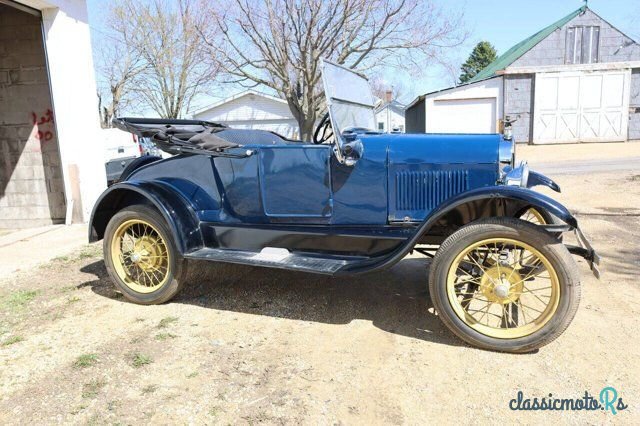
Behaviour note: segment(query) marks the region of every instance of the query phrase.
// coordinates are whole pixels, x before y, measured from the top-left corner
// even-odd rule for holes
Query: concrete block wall
[[[65,206],[64,187],[57,139],[42,37],[40,20],[34,16],[0,4],[0,228],[19,228],[46,225],[64,220],[66,210]]]
[[[518,143],[529,143],[531,138],[532,114],[533,116],[532,106],[534,77],[531,73],[526,75],[504,75],[504,116],[509,116],[513,119],[520,116],[516,122],[512,125],[514,140]]]

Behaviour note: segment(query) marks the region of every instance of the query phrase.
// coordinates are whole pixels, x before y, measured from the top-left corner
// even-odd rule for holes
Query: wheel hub
[[[157,269],[161,265],[162,261],[161,243],[158,239],[151,236],[144,236],[138,239],[137,239],[134,245],[134,250],[131,256],[131,261],[145,271],[149,271]]]
[[[488,300],[494,303],[505,304],[513,303],[517,301],[524,288],[524,284],[521,275],[514,269],[508,266],[504,266],[496,265],[486,270],[481,279],[480,290]]]

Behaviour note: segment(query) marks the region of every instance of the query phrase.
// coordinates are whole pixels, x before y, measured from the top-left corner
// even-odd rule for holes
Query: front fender
[[[506,205],[509,203],[516,203],[524,205],[529,205],[546,211],[553,215],[573,228],[577,228],[577,221],[567,208],[557,201],[545,195],[527,188],[505,185],[480,188],[465,192],[448,200],[432,211],[425,219],[420,228],[423,233],[427,232],[429,228],[441,218],[452,212],[465,206],[469,206],[475,203],[489,202],[502,203],[504,207],[503,215],[510,215]]]
[[[199,226],[199,220],[195,211],[190,202],[169,184],[161,181],[129,181],[113,185],[106,190],[97,201],[94,207],[89,224],[89,242],[94,242],[102,239],[108,222],[118,211],[130,205],[142,203],[153,205],[164,218],[173,235],[174,239],[181,254],[203,247],[203,241]]]
[[[368,262],[360,264],[353,269],[345,269],[340,273],[363,273],[378,269],[384,269],[392,266],[407,255],[425,234],[429,232],[435,225],[450,222],[455,219],[454,225],[458,227],[484,217],[497,216],[509,216],[527,206],[532,206],[538,209],[545,210],[567,224],[572,229],[578,229],[577,221],[567,208],[560,203],[545,195],[526,188],[505,185],[484,187],[462,193],[448,200],[430,213],[420,225],[413,236],[393,252],[382,258],[375,258]]]

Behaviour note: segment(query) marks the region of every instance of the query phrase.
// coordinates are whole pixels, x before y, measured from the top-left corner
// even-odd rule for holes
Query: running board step
[[[367,259],[365,258],[328,258],[305,255],[297,253],[289,253],[286,249],[266,250],[259,252],[224,249],[203,248],[198,250],[185,254],[185,258],[223,262],[275,268],[293,270],[316,273],[332,275],[339,271],[344,266],[357,264]]]

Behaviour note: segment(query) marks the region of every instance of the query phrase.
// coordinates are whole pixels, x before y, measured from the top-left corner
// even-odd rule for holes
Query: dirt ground
[[[0,282],[0,423],[136,424],[140,423],[181,424],[233,423],[250,424],[422,424],[433,419],[446,423],[568,423],[573,424],[640,423],[640,346],[637,339],[640,328],[640,172],[559,177],[564,192],[557,197],[573,210],[603,258],[603,279],[597,282],[581,259],[582,302],[574,322],[560,339],[532,354],[512,355],[483,351],[466,346],[445,329],[433,311],[426,288],[428,260],[411,256],[387,272],[354,278],[336,279],[306,274],[238,266],[197,265],[192,284],[173,302],[160,306],[143,307],[127,303],[108,280],[98,244]],[[528,397],[581,398],[586,390],[596,397],[604,386],[614,386],[629,408],[614,415],[609,412],[518,412],[509,410],[509,402],[520,390]]]

